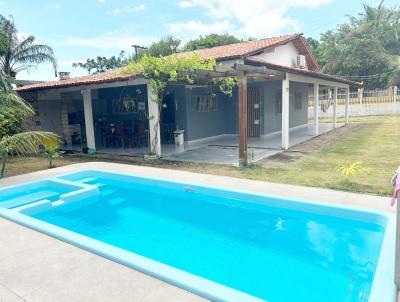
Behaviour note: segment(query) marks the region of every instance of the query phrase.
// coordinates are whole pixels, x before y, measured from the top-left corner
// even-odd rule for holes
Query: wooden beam
[[[281,71],[270,69],[265,66],[257,66],[242,64],[235,64],[234,67],[235,70],[241,71],[245,71],[249,74],[248,75],[256,74],[271,75],[283,77],[285,76],[285,73]]]
[[[239,76],[238,83],[239,92],[238,95],[238,102],[239,134],[239,164],[245,166],[247,165],[247,121],[248,117],[247,112],[247,72],[241,72]]]

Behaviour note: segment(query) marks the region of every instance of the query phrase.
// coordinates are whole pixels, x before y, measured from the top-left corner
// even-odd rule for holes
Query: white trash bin
[[[178,146],[180,146],[184,144],[184,130],[178,130],[174,131],[174,136],[175,144]]]

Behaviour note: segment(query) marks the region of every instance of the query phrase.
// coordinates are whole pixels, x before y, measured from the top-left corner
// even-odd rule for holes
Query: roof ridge
[[[248,44],[256,42],[271,40],[276,39],[281,39],[286,37],[287,39],[291,38],[295,38],[299,37],[303,35],[303,33],[296,33],[294,34],[289,34],[277,36],[268,37],[259,39],[250,40],[237,42],[238,43],[233,43],[229,44],[216,46],[207,48],[203,48],[190,51],[182,52],[180,53],[182,54],[194,52],[203,51],[214,49],[224,48],[230,46],[235,45]]]

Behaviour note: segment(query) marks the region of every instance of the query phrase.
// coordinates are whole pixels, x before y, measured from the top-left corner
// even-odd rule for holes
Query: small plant
[[[369,168],[363,166],[363,162],[362,161],[358,161],[350,164],[345,164],[339,167],[338,170],[343,178],[347,181],[356,177],[362,174],[366,174],[370,172]]]
[[[53,162],[53,160],[57,159],[61,159],[64,152],[60,150],[60,145],[59,141],[46,140],[43,144],[44,150],[41,154],[49,160],[49,166],[48,168],[50,169],[54,167]]]
[[[252,168],[253,167],[255,166],[255,154],[254,149],[250,149],[248,152],[247,156],[248,160],[248,166]]]

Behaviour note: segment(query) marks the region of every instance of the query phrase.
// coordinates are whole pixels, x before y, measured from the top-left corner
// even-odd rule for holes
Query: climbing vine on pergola
[[[130,62],[127,67],[123,68],[123,73],[137,73],[142,74],[144,78],[149,80],[154,97],[150,101],[157,103],[160,114],[165,104],[163,104],[163,98],[166,92],[167,85],[170,83],[199,84],[208,85],[217,85],[222,92],[227,95],[232,95],[233,88],[237,85],[237,78],[234,76],[227,76],[221,73],[221,76],[198,79],[195,75],[197,70],[210,71],[214,70],[217,64],[214,59],[204,59],[195,54],[190,55],[176,54],[165,57],[156,57],[145,55],[139,60]],[[154,154],[159,140],[158,131],[160,120],[160,115],[157,117],[151,116],[147,117],[151,120],[156,118],[154,126],[156,134],[151,141],[151,152]]]

